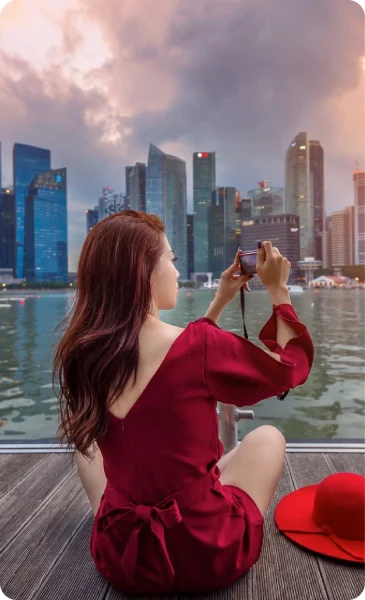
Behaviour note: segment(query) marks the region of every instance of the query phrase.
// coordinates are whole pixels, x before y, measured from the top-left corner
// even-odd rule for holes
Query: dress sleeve
[[[208,391],[213,398],[223,403],[239,406],[247,406],[255,404],[261,400],[277,395],[304,383],[308,378],[312,366],[314,354],[313,342],[307,329],[304,324],[300,323],[294,308],[289,304],[273,305],[273,313],[259,333],[259,340],[271,351],[280,355],[281,363],[252,342],[236,334],[223,330],[213,321],[205,317],[198,319],[205,322],[204,337],[204,358],[205,378]],[[277,342],[277,316],[284,320],[293,328],[297,335],[288,342],[283,349]]]

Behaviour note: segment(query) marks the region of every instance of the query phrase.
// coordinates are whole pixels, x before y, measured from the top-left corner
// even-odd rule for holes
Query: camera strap
[[[244,287],[243,285],[240,289],[240,298],[241,310],[243,322],[244,337],[248,340],[249,339],[245,322],[245,300]],[[284,400],[288,394],[290,390],[288,390],[282,394],[278,395],[277,398],[279,400]]]
[[[248,340],[248,335],[245,322],[245,303],[244,288],[243,285],[240,289],[240,298],[241,310],[243,322],[244,337]]]

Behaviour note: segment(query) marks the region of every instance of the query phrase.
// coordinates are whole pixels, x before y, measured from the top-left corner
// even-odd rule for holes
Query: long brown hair
[[[66,328],[57,346],[53,361],[53,390],[59,401],[58,406],[60,423],[56,434],[61,444],[66,441],[66,453],[73,446],[88,459],[93,457],[92,449],[98,436],[105,432],[107,424],[107,410],[122,392],[133,373],[136,382],[139,351],[139,333],[150,309],[152,301],[151,276],[163,252],[163,242],[164,224],[158,216],[133,210],[126,210],[101,219],[89,232],[81,249],[77,277],[77,289],[71,309],[55,330],[66,324]],[[57,374],[60,387],[59,391],[54,390]]]

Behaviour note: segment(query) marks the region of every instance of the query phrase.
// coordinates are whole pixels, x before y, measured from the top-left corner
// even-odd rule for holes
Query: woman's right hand
[[[291,264],[279,251],[276,247],[272,247],[272,243],[269,241],[264,241],[261,248],[258,249],[256,266],[257,274],[262,283],[267,289],[269,291],[276,291],[285,288],[289,277]]]

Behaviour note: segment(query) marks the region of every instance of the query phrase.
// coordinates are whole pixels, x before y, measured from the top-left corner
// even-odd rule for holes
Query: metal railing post
[[[233,405],[218,403],[219,427],[219,435],[224,447],[224,453],[228,452],[237,446],[238,442],[238,437],[237,424],[240,419],[254,419],[254,410],[247,410],[239,409]]]

